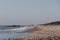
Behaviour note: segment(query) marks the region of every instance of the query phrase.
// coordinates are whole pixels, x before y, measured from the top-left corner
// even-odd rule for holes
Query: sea
[[[22,32],[28,30],[34,27],[1,27],[0,25],[0,40],[7,40],[13,38],[19,38],[27,36],[30,36],[34,33],[28,33]]]

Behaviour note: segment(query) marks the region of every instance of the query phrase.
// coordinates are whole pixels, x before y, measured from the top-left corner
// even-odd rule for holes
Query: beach
[[[41,25],[43,26],[38,26],[30,30],[25,31],[28,32],[35,33],[31,36],[27,36],[23,38],[13,38],[13,40],[60,40],[60,25],[49,25],[45,26]]]

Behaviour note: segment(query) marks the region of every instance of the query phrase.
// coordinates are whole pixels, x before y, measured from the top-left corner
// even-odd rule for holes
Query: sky
[[[18,24],[40,24],[54,21],[60,21],[60,0],[0,0],[0,25],[5,25]]]

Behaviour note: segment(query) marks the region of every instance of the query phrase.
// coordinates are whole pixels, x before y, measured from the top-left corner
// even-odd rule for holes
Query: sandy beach
[[[49,25],[47,26],[39,26],[35,27],[32,29],[26,31],[24,32],[28,32],[35,33],[31,36],[30,36],[22,38],[13,38],[13,40],[60,40],[60,25]]]

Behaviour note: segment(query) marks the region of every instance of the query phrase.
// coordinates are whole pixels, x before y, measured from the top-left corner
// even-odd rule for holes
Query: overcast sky
[[[13,24],[39,24],[49,22],[56,21],[60,21],[60,13],[59,10],[60,12],[60,7],[59,9],[60,5],[59,1],[60,2],[59,0],[0,0],[0,25],[4,25]]]

